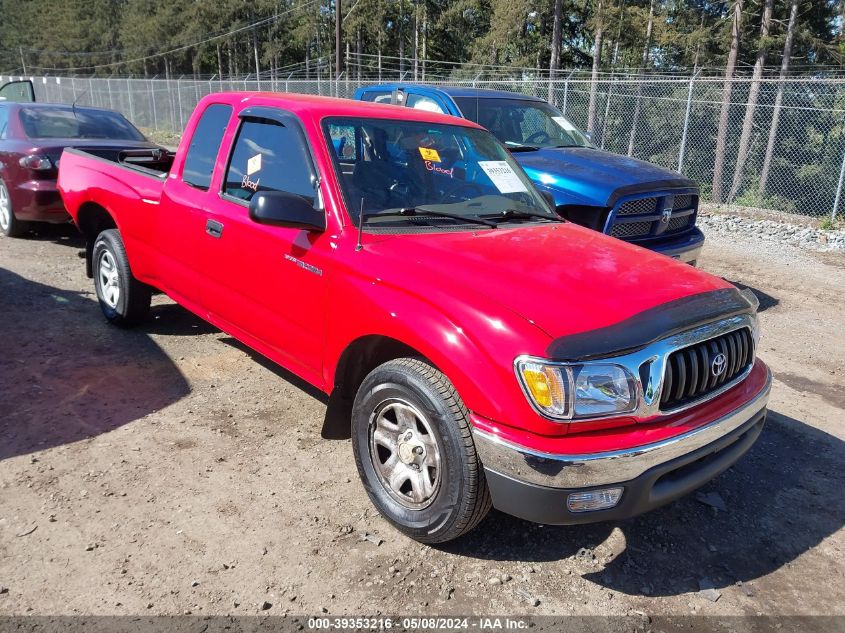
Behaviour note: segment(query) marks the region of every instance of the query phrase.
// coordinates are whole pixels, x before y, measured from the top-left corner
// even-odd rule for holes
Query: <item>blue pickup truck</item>
[[[703,245],[704,236],[695,225],[700,191],[696,183],[676,172],[640,160],[603,151],[594,146],[587,135],[577,128],[553,106],[539,98],[511,92],[459,87],[442,87],[393,83],[358,88],[354,99],[391,104],[449,114],[469,119],[485,127],[506,145],[538,187],[552,196],[560,215],[574,222],[695,265]]]

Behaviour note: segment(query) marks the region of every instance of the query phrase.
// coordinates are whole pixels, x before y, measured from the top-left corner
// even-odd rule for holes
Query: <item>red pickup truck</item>
[[[345,410],[359,474],[373,503],[392,524],[415,539],[430,543],[451,540],[475,527],[491,507],[540,523],[565,524],[622,519],[683,496],[731,466],[749,449],[763,429],[771,377],[757,356],[757,301],[725,281],[660,255],[561,220],[497,139],[473,122],[418,110],[301,95],[228,93],[204,97],[192,116],[178,150],[157,169],[119,162],[117,152],[64,150],[58,184],[68,210],[87,241],[87,264],[103,313],[112,324],[133,325],[144,320],[154,288],[327,393],[334,410]]]

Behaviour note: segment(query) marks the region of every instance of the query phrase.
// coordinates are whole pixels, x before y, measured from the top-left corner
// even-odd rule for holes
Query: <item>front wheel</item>
[[[440,543],[454,539],[473,529],[489,511],[491,503],[482,467],[474,446],[467,411],[451,383],[441,372],[423,360],[414,358],[402,358],[380,365],[365,378],[355,398],[352,421],[353,450],[360,477],[372,502],[388,521],[411,538],[426,543]]]
[[[95,242],[92,255],[94,276],[96,293],[103,313],[109,322],[122,326],[138,325],[146,319],[151,305],[151,290],[149,286],[138,281],[132,274],[121,236],[115,228],[101,232]]]

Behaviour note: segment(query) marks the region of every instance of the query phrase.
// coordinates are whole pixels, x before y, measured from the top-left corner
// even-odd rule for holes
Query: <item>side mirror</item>
[[[313,207],[313,203],[301,196],[287,192],[277,191],[259,191],[253,195],[249,205],[249,216],[255,223],[283,226],[321,232],[326,230],[326,217],[324,212]]]
[[[590,143],[592,143],[594,138],[594,133],[591,131],[586,131],[585,130],[584,135]]]

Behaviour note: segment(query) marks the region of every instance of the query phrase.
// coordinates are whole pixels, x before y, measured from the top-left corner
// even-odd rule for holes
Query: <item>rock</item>
[[[0,595],[6,594],[9,592],[9,588],[4,586],[0,586]]]
[[[446,601],[450,600],[454,591],[454,588],[450,586],[443,589],[441,593],[441,597]]]
[[[534,607],[539,606],[541,602],[538,598],[534,596],[524,589],[518,588],[516,591],[517,594]]]
[[[377,547],[381,545],[384,541],[380,538],[370,533],[365,532],[362,538],[376,545]]]
[[[501,580],[503,584],[512,580],[512,576],[509,574],[503,573],[501,576]]]
[[[588,548],[582,547],[577,551],[575,555],[575,560],[583,562],[588,562],[592,563],[595,558],[594,554],[592,550]]]
[[[260,608],[263,612],[264,611],[268,610],[273,606],[271,602],[265,601],[261,603]]]
[[[85,551],[92,551],[97,548],[97,544],[95,543],[90,543],[92,544],[87,544],[85,548]]]
[[[488,579],[487,583],[492,586],[498,585],[502,585],[502,581],[500,577],[496,576],[495,576]]]
[[[717,602],[721,596],[720,592],[716,590],[712,581],[707,578],[703,578],[699,580],[699,595],[712,602]]]
[[[200,582],[196,580],[191,583],[191,587],[196,587],[200,585]]]

